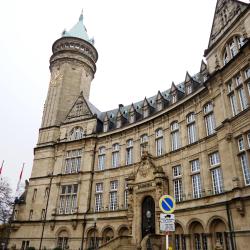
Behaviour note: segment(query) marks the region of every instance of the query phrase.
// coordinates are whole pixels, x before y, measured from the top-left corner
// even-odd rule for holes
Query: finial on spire
[[[79,18],[79,21],[83,21],[83,10],[82,8],[81,14]]]

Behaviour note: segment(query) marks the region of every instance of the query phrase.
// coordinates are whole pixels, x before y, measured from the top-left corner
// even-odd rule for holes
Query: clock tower
[[[72,107],[74,103],[81,93],[85,99],[89,99],[90,85],[96,71],[96,62],[98,58],[98,54],[94,46],[94,40],[89,38],[87,31],[83,23],[83,14],[81,14],[77,23],[69,31],[63,30],[62,37],[55,41],[52,47],[52,51],[53,53],[50,59],[50,65],[51,77],[47,97],[45,104],[39,138],[38,144],[42,143],[46,143],[50,141],[55,141],[58,133],[57,131],[61,123],[65,120],[67,115]]]
[[[61,38],[55,41],[52,47],[52,51],[53,53],[50,59],[50,66],[51,76],[48,93],[44,109],[41,129],[52,128],[50,127],[59,126],[64,121],[68,113],[72,107],[78,96],[82,93],[85,99],[89,99],[90,85],[96,70],[96,63],[98,56],[97,52],[94,46],[94,40],[89,38],[87,31],[83,23],[83,14],[81,14],[77,23],[70,31],[63,31]]]

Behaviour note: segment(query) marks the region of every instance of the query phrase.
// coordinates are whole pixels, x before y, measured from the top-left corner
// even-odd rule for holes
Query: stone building
[[[249,44],[250,30],[250,17],[249,4],[234,0],[218,0],[214,16],[208,47],[205,51],[206,63],[202,60],[199,72],[192,76],[187,72],[183,83],[172,84],[171,88],[153,96],[126,106],[121,105],[116,109],[101,113],[89,100],[90,85],[95,74],[98,55],[92,40],[88,37],[81,15],[78,23],[69,31],[65,31],[52,47],[53,54],[50,59],[51,78],[37,145],[34,150],[34,162],[31,176],[24,194],[15,206],[9,245],[14,249],[25,249],[28,245],[40,249],[52,249],[58,246],[64,249],[151,249],[163,249],[165,242],[159,228],[159,217],[161,213],[158,202],[162,194],[170,194],[176,198],[176,232],[170,235],[170,242],[175,250],[208,250],[213,249],[244,250],[249,249],[250,241],[250,48]]]

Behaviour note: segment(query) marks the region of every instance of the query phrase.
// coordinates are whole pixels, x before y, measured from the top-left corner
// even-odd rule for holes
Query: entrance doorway
[[[154,234],[155,232],[155,204],[154,199],[150,196],[146,196],[148,197],[145,197],[142,203],[142,239],[148,234]]]

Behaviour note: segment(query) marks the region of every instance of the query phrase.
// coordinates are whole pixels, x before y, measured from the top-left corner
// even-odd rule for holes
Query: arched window
[[[109,241],[113,238],[114,238],[114,233],[112,229],[113,228],[106,228],[104,231],[102,237],[103,235],[103,242],[105,243]]]
[[[175,150],[177,150],[180,146],[180,138],[179,125],[177,121],[176,121],[172,123],[170,127],[171,131],[171,139],[172,151]]]
[[[105,167],[105,147],[103,146],[104,147],[100,147],[98,151],[98,170],[103,170]]]
[[[195,124],[195,113],[191,112],[193,113],[188,114],[187,117],[187,126],[188,142],[189,144],[194,143],[196,140],[197,142],[196,122]]]
[[[148,150],[148,136],[149,135],[145,134],[141,136],[140,141],[141,141],[140,143],[140,147],[141,157],[143,153],[143,152]]]
[[[234,36],[226,45],[223,51],[222,56],[224,65],[226,64],[233,58],[237,55],[240,49],[244,44],[244,37],[240,36]]]
[[[156,130],[155,133],[155,144],[156,152],[156,156],[161,156],[163,153],[163,147],[164,143],[163,138],[163,130],[160,128]]]
[[[129,165],[133,163],[133,141],[134,140],[130,139],[126,142],[126,165]]]
[[[112,153],[112,167],[115,168],[119,166],[119,148],[120,148],[118,143],[114,143],[116,144],[113,144],[112,149],[113,150]]]
[[[129,122],[131,123],[135,122],[135,113],[133,112],[131,112],[129,116]]]
[[[70,132],[68,140],[69,140],[69,141],[82,139],[84,136],[84,132],[82,127],[74,127]]]
[[[208,136],[215,133],[215,127],[216,127],[215,123],[215,119],[213,111],[213,106],[212,102],[210,102],[206,104],[203,109],[204,113],[204,119],[207,133],[207,137]]]
[[[66,249],[68,249],[68,241],[69,237],[67,232],[68,231],[64,230],[60,232],[58,236],[57,243],[57,247],[58,247],[63,250]]]

